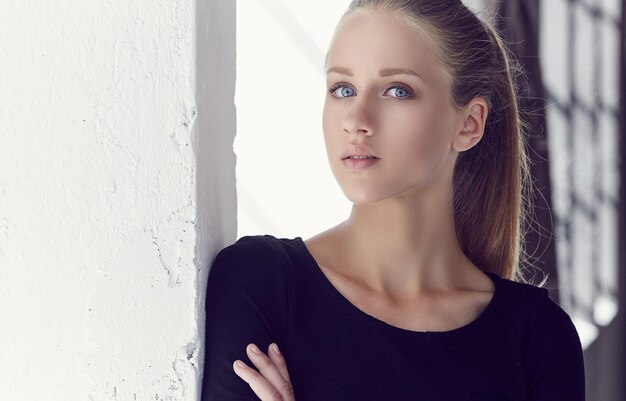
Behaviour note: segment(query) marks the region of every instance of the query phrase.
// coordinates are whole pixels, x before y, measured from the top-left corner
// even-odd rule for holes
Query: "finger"
[[[279,371],[286,381],[291,382],[289,376],[286,362],[283,356],[278,349],[277,344],[273,343],[268,347],[268,354],[270,358],[274,363],[277,367]],[[273,348],[273,346],[276,346],[277,353]]]
[[[258,354],[253,351],[255,348],[258,349],[254,344],[249,344],[247,348],[247,352],[250,359],[259,370],[260,374],[271,384],[272,388],[269,395],[268,401],[280,400],[291,401],[294,399],[294,392],[290,381],[287,380],[279,370],[277,365],[266,355],[260,350]],[[283,397],[281,398],[277,397],[277,391]]]
[[[278,390],[265,378],[258,372],[240,360],[236,360],[233,365],[235,373],[248,384],[261,401],[274,401],[283,400],[282,396]],[[242,364],[242,367],[238,366],[238,362]]]

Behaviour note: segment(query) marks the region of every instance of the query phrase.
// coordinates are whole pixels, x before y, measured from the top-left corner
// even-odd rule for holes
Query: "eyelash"
[[[409,94],[405,97],[399,98],[401,97],[395,97],[396,100],[403,101],[411,99],[415,97],[414,93],[411,89],[404,85],[393,84],[386,90],[395,89],[403,89]],[[341,98],[334,95],[334,93],[338,88],[348,86],[343,83],[337,83],[328,89],[328,93],[334,97],[339,100],[345,99],[346,98]]]

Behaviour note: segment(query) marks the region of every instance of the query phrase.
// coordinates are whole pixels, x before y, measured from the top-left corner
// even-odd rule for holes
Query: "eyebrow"
[[[379,77],[384,77],[403,74],[406,75],[412,75],[417,77],[424,81],[421,75],[414,71],[410,69],[402,68],[384,68],[379,71]],[[353,75],[352,71],[347,68],[343,67],[331,67],[325,72],[328,74],[333,72],[345,75],[352,77]]]

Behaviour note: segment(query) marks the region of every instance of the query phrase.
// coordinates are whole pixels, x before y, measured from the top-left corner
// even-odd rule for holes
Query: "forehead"
[[[381,65],[410,68],[416,68],[428,75],[436,74],[440,68],[436,58],[437,45],[430,36],[419,30],[410,27],[396,15],[378,11],[372,11],[365,13],[352,13],[346,16],[338,25],[329,47],[326,62],[326,67],[338,65],[362,70],[368,66],[377,70]]]

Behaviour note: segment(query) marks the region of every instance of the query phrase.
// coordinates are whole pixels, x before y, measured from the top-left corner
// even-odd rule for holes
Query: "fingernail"
[[[253,343],[250,348],[252,352],[257,353],[255,354],[259,354],[262,352],[257,348],[259,347],[256,347]]]
[[[235,363],[237,367],[242,368],[246,367],[244,366],[246,365],[242,362],[238,360]]]
[[[278,347],[277,344],[272,344],[272,349],[276,354],[280,355],[280,352]]]

